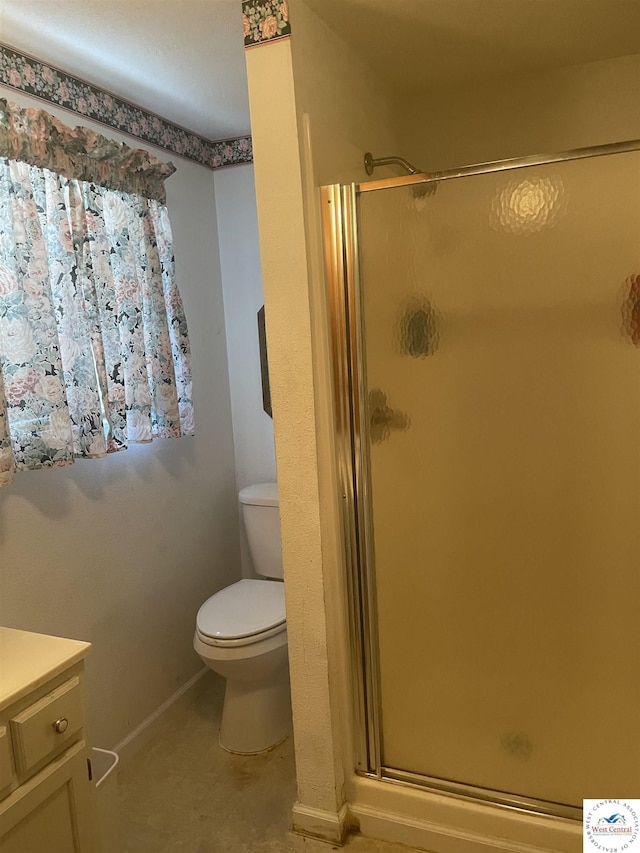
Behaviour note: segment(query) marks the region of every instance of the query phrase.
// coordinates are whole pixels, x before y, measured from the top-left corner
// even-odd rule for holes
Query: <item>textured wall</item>
[[[402,152],[425,171],[451,168],[461,165],[532,154],[549,153],[640,137],[640,55],[570,66],[539,73],[450,90],[439,95],[415,96],[400,103],[398,112]]]
[[[254,143],[254,159],[263,273],[278,472],[289,647],[299,799],[315,807],[336,811],[336,790],[332,756],[333,736],[329,703],[321,541],[320,532],[317,457],[306,255],[295,105],[292,81],[290,41],[282,40],[246,51]],[[275,80],[279,97],[271,98]]]
[[[275,481],[276,473],[273,422],[263,409],[257,313],[264,303],[253,167],[248,165],[217,172],[215,178],[215,191],[222,276],[236,466],[237,490],[254,483]],[[252,576],[251,560],[242,530],[242,561],[243,575]]]
[[[372,78],[350,48],[299,1],[290,4],[293,37],[247,51],[255,171],[268,334],[280,494],[299,801],[302,807],[335,812],[342,802],[345,705],[348,654],[344,642],[344,599],[339,532],[336,527],[337,488],[333,474],[331,390],[326,330],[327,322],[315,187],[326,182],[357,179],[363,175],[362,156],[369,146],[388,149],[394,142],[390,102],[378,81]]]
[[[196,437],[137,446],[101,460],[81,460],[69,468],[21,473],[13,485],[0,491],[0,622],[7,626],[87,640],[94,644],[87,666],[92,739],[98,746],[112,747],[202,667],[191,646],[197,608],[208,596],[239,577],[239,558],[234,453],[214,196],[214,174],[205,168],[177,158],[177,173],[167,181],[168,206],[174,231],[177,273],[190,331],[193,354]],[[5,96],[25,106],[38,104],[24,96],[0,89]],[[65,122],[69,117],[52,109]]]
[[[294,34],[291,39],[297,111],[299,115],[308,114],[309,118],[314,177],[317,185],[341,182],[345,183],[367,179],[363,163],[364,152],[370,151],[377,157],[397,153],[397,137],[395,101],[386,81],[379,79],[360,58],[353,48],[314,14],[301,0],[297,0],[292,7]],[[397,168],[376,170],[376,179],[397,174]]]

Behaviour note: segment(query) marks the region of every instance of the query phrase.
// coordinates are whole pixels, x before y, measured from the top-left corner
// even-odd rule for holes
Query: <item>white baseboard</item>
[[[146,718],[112,749],[119,755],[121,764],[125,764],[144,746],[148,743],[161,731],[167,720],[167,716],[178,703],[191,700],[199,685],[200,680],[210,669],[205,666],[200,670]]]
[[[582,853],[582,824],[576,821],[540,815],[415,789],[407,786],[361,778],[351,780],[348,793],[350,800],[348,807],[351,825],[359,825],[361,834],[365,836],[403,844],[432,853]]]
[[[502,838],[482,836],[478,834],[462,831],[452,827],[442,826],[402,815],[387,813],[365,806],[352,805],[349,812],[359,825],[361,834],[369,837],[407,845],[431,853],[554,853],[550,850],[542,848],[538,845],[524,844]]]
[[[324,841],[328,843],[343,845],[350,831],[349,812],[346,804],[337,812],[333,812],[305,806],[297,802],[293,808],[293,832]]]

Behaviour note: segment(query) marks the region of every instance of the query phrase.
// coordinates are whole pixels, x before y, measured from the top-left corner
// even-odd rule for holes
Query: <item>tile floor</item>
[[[121,853],[281,853],[327,853],[340,848],[289,833],[291,810],[296,794],[292,738],[264,755],[246,757],[228,754],[216,742],[225,682],[209,672],[202,680],[197,694],[174,711],[163,732],[140,751],[118,773]],[[413,853],[408,847],[380,842],[359,836],[351,838],[345,849],[349,853]]]

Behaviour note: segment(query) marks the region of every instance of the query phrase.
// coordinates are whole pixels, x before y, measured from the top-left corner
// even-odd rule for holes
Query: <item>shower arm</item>
[[[364,162],[365,170],[368,175],[372,175],[375,168],[380,166],[393,165],[398,165],[405,169],[409,175],[421,174],[421,170],[415,167],[404,158],[394,156],[376,159],[374,159],[371,153],[367,152],[364,156]]]

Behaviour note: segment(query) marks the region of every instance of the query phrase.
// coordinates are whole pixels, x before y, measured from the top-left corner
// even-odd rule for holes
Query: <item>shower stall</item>
[[[323,187],[322,200],[332,323],[339,462],[349,583],[358,773],[545,814],[579,819],[583,797],[640,797],[639,723],[640,575],[640,141],[397,178]]]

